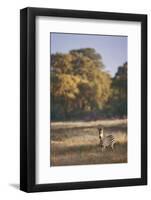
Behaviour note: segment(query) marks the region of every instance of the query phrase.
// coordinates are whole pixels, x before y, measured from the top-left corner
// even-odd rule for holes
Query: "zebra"
[[[102,151],[103,151],[107,148],[105,147],[111,147],[112,151],[114,150],[114,145],[116,142],[116,141],[113,135],[104,136],[106,135],[104,135],[104,131],[103,127],[99,127],[98,129],[99,133],[100,145]]]

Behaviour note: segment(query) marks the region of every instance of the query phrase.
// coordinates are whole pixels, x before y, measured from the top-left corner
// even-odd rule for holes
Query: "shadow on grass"
[[[70,153],[86,152],[95,152],[102,153],[110,152],[114,153],[120,151],[125,152],[123,151],[127,151],[127,144],[125,143],[126,144],[121,144],[117,143],[117,145],[116,143],[113,151],[110,147],[106,148],[103,152],[101,150],[101,148],[99,144],[95,144],[87,145],[86,144],[76,145],[66,147],[57,145],[56,148],[53,144],[51,147],[51,152],[52,154],[55,153],[55,155],[59,155],[67,153],[72,154]]]
[[[66,148],[57,148],[58,149],[52,148],[53,150],[51,153],[51,165],[54,166],[76,165],[89,164],[102,164],[121,163],[126,163],[127,161],[127,145],[126,143],[124,144],[116,144],[113,152],[111,149],[112,148],[107,148],[106,150],[102,152],[100,146],[98,145],[84,145],[74,146]]]

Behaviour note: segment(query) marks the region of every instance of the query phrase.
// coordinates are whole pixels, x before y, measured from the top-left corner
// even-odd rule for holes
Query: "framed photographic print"
[[[20,189],[27,192],[32,192],[79,189],[128,186],[137,185],[147,185],[147,16],[142,14],[133,14],[85,11],[38,8],[26,8],[21,10],[20,15],[20,128]]]

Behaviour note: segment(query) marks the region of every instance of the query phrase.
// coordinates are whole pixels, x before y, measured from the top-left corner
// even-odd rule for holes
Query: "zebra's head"
[[[99,127],[98,129],[99,133],[99,137],[100,139],[103,138],[104,135],[103,130],[104,130],[103,127]]]

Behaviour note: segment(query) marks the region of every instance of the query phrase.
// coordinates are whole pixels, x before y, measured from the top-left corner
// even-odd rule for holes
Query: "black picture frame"
[[[83,189],[95,188],[116,187],[126,186],[141,185],[147,185],[147,15],[139,14],[114,13],[108,12],[102,12],[70,10],[57,9],[39,8],[35,8],[29,7],[21,10],[20,13],[20,190],[27,192],[38,192],[49,191]],[[36,78],[35,73],[36,69],[35,60],[36,55],[35,54],[35,20],[37,16],[47,16],[75,18],[92,19],[129,21],[132,22],[141,22],[141,156],[141,178],[124,179],[116,180],[105,180],[81,182],[60,183],[40,184],[36,184],[35,180],[36,178],[36,169],[35,156],[36,152],[35,147],[36,143],[35,142],[36,133],[35,124],[35,110],[36,112],[35,103],[36,99],[35,90],[35,80]]]

